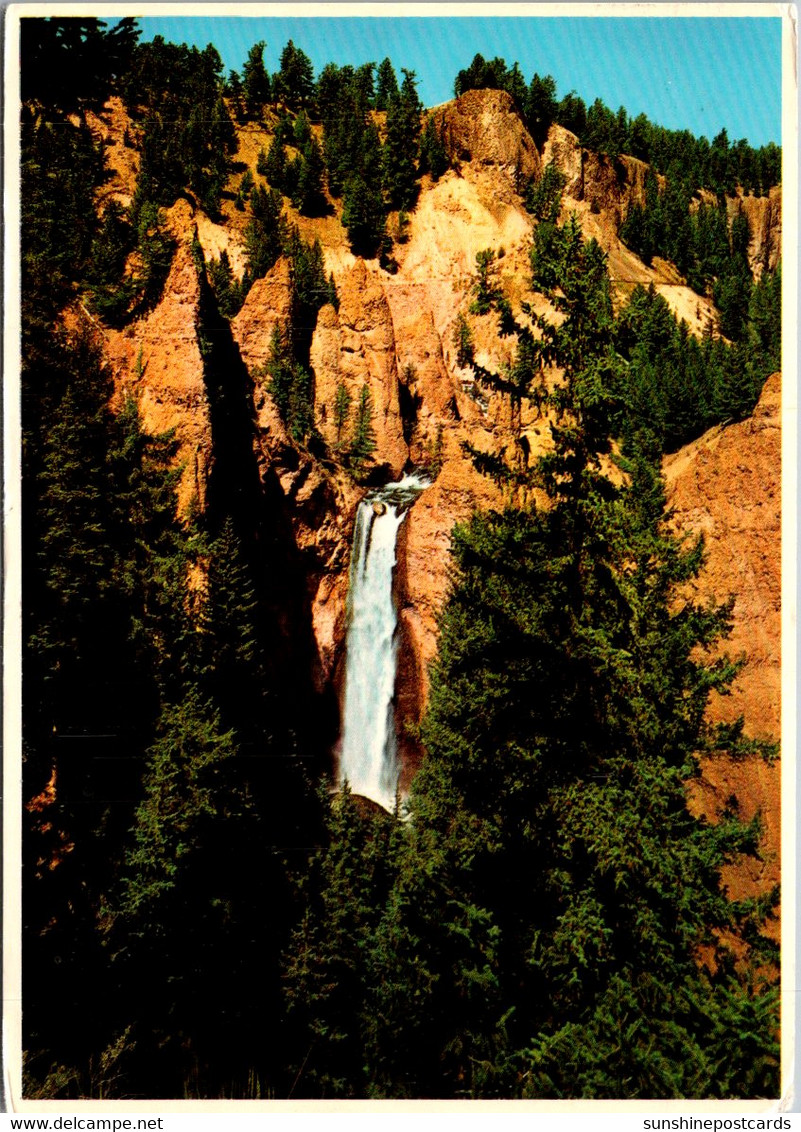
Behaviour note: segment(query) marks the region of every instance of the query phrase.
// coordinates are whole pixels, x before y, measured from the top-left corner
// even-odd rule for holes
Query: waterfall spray
[[[346,645],[346,678],[342,749],[339,771],[339,781],[347,780],[352,791],[370,798],[390,810],[394,807],[399,775],[394,709],[394,698],[397,652],[397,613],[393,591],[393,579],[398,531],[408,509],[429,481],[418,475],[409,475],[399,482],[391,484],[370,495],[359,505],[355,525],[348,598],[348,627]]]

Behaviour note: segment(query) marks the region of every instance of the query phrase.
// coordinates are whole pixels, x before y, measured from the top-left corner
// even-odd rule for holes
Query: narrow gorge
[[[314,66],[291,39],[270,76],[261,40],[226,79],[219,50],[140,38],[140,23],[25,17],[22,30],[23,797],[24,1095],[35,1100],[161,1098],[284,1100],[775,1097],[779,1086],[781,671],[781,149],[695,136],[568,94],[558,101],[555,80],[476,55],[445,100],[425,109],[414,71],[383,63]]]

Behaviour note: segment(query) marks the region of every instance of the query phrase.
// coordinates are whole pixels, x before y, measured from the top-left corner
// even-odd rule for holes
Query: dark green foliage
[[[173,239],[164,231],[162,214],[154,202],[145,202],[140,205],[136,219],[137,245],[142,264],[141,281],[141,304],[146,309],[153,306],[159,300],[170,266],[174,248]]]
[[[374,1029],[371,1013],[374,988],[370,970],[371,950],[375,945],[375,932],[391,881],[393,848],[398,836],[396,819],[387,814],[374,815],[360,812],[359,805],[347,788],[340,794],[327,799],[326,843],[310,864],[307,882],[308,905],[302,921],[295,931],[285,959],[287,1016],[294,1038],[290,1068],[292,1097],[339,1098],[370,1096],[371,1084],[363,1052],[365,1035]]]
[[[323,152],[328,175],[328,189],[335,198],[342,196],[347,181],[358,172],[376,192],[380,193],[380,147],[375,127],[369,117],[372,92],[371,65],[357,70],[349,66],[340,68],[328,63],[318,78],[316,98],[320,118],[323,124]]]
[[[332,279],[326,279],[322,247],[318,239],[309,245],[301,239],[296,228],[293,228],[287,241],[287,252],[292,260],[293,300],[293,322],[298,324],[298,329],[308,331],[320,308],[328,303],[337,304],[336,290]]]
[[[581,138],[585,131],[587,119],[587,112],[585,102],[572,90],[559,102],[556,114],[556,121]]]
[[[273,330],[270,358],[265,368],[269,389],[293,440],[302,445],[318,440],[313,414],[314,394],[313,376],[309,362],[309,353],[318,311],[324,305],[338,302],[333,279],[326,278],[322,248],[319,241],[307,245],[294,226],[286,235],[283,250],[291,261],[292,305],[289,327]]]
[[[268,388],[293,439],[300,444],[306,443],[315,430],[313,412],[313,381],[309,370],[294,359],[290,336],[276,328],[273,332],[270,349],[270,356],[265,367],[268,378]]]
[[[280,192],[274,189],[268,192],[260,184],[252,191],[250,204],[251,218],[245,231],[245,248],[248,264],[248,271],[251,278],[261,278],[274,265],[281,253],[285,236],[285,224],[282,214],[282,201]]]
[[[297,111],[310,105],[314,92],[314,75],[312,63],[307,55],[293,44],[291,38],[282,51],[280,59],[280,70],[273,78],[273,96],[276,101],[282,101],[290,110]]]
[[[509,69],[503,59],[497,57],[490,61],[485,60],[481,54],[477,52],[468,68],[458,73],[454,83],[454,92],[457,98],[470,89],[498,89],[505,90],[517,101],[518,109],[522,110],[526,94],[525,86],[516,63]]]
[[[549,162],[545,169],[541,178],[536,184],[530,184],[526,193],[525,201],[526,209],[539,220],[548,222],[552,224],[558,220],[562,198],[562,194],[566,181],[565,175],[558,171],[553,162]]]
[[[614,114],[600,99],[596,99],[588,109],[586,123],[581,139],[583,144],[599,153],[604,153],[614,157],[620,152],[620,141],[616,127],[617,123]]]
[[[227,83],[224,89],[224,94],[230,99],[232,111],[237,122],[241,122],[245,120],[246,114],[244,102],[244,93],[242,81],[239,73],[235,70],[230,70]]]
[[[293,126],[293,141],[296,146],[301,149],[308,144],[312,137],[312,133],[310,123],[305,110],[301,110],[295,119]]]
[[[381,149],[377,132],[372,123],[368,123],[363,132],[357,161],[344,185],[342,223],[346,230],[354,253],[369,258],[376,256],[384,240],[386,215],[380,185]]]
[[[107,994],[105,967],[95,927],[99,898],[111,879],[113,847],[119,843],[139,781],[137,756],[149,740],[162,688],[167,686],[181,635],[182,538],[175,520],[174,448],[170,439],[145,437],[130,399],[116,418],[107,409],[112,383],[89,339],[37,332],[38,348],[28,356],[24,370],[26,447],[23,469],[24,671],[25,798],[35,797],[54,774],[60,786],[43,819],[31,815],[26,822],[26,873],[23,917],[26,959],[26,1049],[43,1057],[30,1068],[40,1082],[55,1059],[68,1066],[83,1062],[99,1039],[109,1011],[104,1001],[89,1019],[79,1007],[89,993]],[[76,1022],[67,1040],[59,1023],[65,1012],[74,1013]],[[47,995],[43,997],[44,972],[49,970]],[[58,846],[74,846],[66,858]]]
[[[149,1096],[175,1096],[188,1087],[207,1097],[235,1087],[255,1055],[248,1047],[257,1026],[271,1008],[268,978],[261,974],[275,944],[269,904],[276,899],[276,879],[269,846],[270,832],[258,817],[233,732],[224,732],[212,705],[190,688],[178,704],[164,707],[158,737],[148,754],[144,799],[138,807],[118,889],[110,909],[108,934],[114,967],[126,991],[123,1004],[131,1021],[120,1066],[124,1093],[146,1081]],[[248,855],[256,874],[242,872],[241,862]]]
[[[240,181],[235,200],[235,207],[240,211],[244,211],[246,204],[249,203],[251,193],[255,183],[251,170],[247,168]]]
[[[103,177],[103,156],[94,145],[90,132],[83,124],[75,125],[56,110],[48,117],[40,120],[34,111],[23,106],[21,128],[22,279],[24,306],[37,307],[45,318],[52,319],[68,294],[71,282],[85,273],[97,223],[94,211],[92,193]]]
[[[720,311],[722,334],[737,342],[744,337],[752,279],[747,253],[750,236],[747,219],[740,209],[736,212],[729,229],[726,204],[723,198],[716,207],[702,202],[694,211],[690,212],[691,190],[687,181],[669,180],[661,193],[652,169],[647,175],[645,203],[632,207],[620,229],[620,238],[649,264],[655,253],[672,261],[687,278],[688,284],[699,293],[712,295]]]
[[[138,38],[141,33],[133,17],[125,17],[110,31],[104,21],[91,18],[45,18],[25,15],[20,22],[20,52],[21,96],[23,101],[35,101],[49,108],[58,107],[65,113],[89,105],[101,105],[115,88],[116,80],[126,72]]]
[[[267,154],[263,157],[263,150],[260,154],[257,165],[257,172],[266,178],[272,188],[283,192],[286,182],[287,161],[285,147],[277,130],[271,141]]]
[[[217,50],[210,45],[203,50],[165,43],[158,35],[152,42],[137,46],[124,85],[125,101],[133,117],[143,116],[143,130],[138,190],[144,197],[167,207],[188,187],[201,205],[212,217],[218,213],[223,188],[229,172],[229,155],[236,149],[235,131],[223,99],[222,64]]]
[[[728,244],[730,253],[717,275],[713,290],[713,297],[720,314],[720,327],[722,335],[734,341],[741,341],[745,336],[752,283],[751,272],[747,254],[751,236],[747,219],[742,210],[738,210],[732,220]]]
[[[360,392],[354,419],[352,436],[348,455],[350,460],[357,469],[361,469],[369,460],[376,447],[376,443],[373,422],[374,411],[371,393],[368,385],[364,384]]]
[[[386,117],[386,136],[381,155],[383,188],[391,208],[408,209],[413,207],[418,194],[418,142],[421,126],[420,119],[422,107],[416,92],[414,72],[403,69],[404,78],[399,94],[390,100]]]
[[[333,409],[336,438],[336,447],[338,451],[342,448],[344,430],[349,418],[352,397],[344,383],[340,381],[337,387]]]
[[[776,277],[766,275],[749,290],[750,297],[743,343],[733,345],[708,337],[700,342],[691,335],[684,323],[677,323],[665,300],[652,289],[637,287],[619,317],[615,332],[619,353],[628,361],[621,383],[622,404],[616,427],[625,432],[633,427],[648,427],[669,452],[721,421],[741,420],[751,413],[768,375],[780,367],[780,272]]]
[[[387,111],[392,101],[398,97],[399,91],[396,74],[390,59],[385,57],[378,66],[376,80],[376,87],[374,105],[377,111]]]
[[[238,313],[246,296],[245,280],[236,280],[231,266],[227,251],[223,248],[219,257],[210,261],[208,265],[208,278],[215,295],[220,313],[224,318],[231,319]]]
[[[497,282],[493,276],[496,270],[495,261],[495,252],[490,249],[484,249],[476,254],[476,278],[472,288],[475,297],[470,307],[471,313],[482,315],[489,313],[500,293]]]
[[[453,340],[457,350],[457,364],[461,369],[472,365],[474,361],[474,341],[469,325],[463,314],[459,314],[455,323]]]
[[[302,147],[296,185],[292,192],[293,203],[304,216],[316,216],[324,214],[328,208],[324,190],[325,165],[320,146],[316,138],[310,135]]]
[[[546,139],[551,125],[557,113],[556,92],[556,82],[549,74],[543,78],[535,73],[528,88],[524,105],[524,114],[526,123],[531,136],[538,148],[542,148]]]
[[[429,173],[435,183],[449,168],[449,159],[443,136],[444,126],[444,120],[437,125],[433,115],[428,114],[420,143],[420,154],[418,170],[420,174]]]
[[[243,68],[242,92],[246,116],[251,119],[257,119],[261,117],[265,105],[271,98],[271,86],[270,79],[263,62],[264,41],[259,41],[250,48],[247,59]]]
[[[101,224],[92,244],[87,275],[91,298],[91,305],[100,317],[112,325],[125,317],[133,299],[135,286],[134,281],[124,279],[127,258],[134,245],[134,233],[119,202],[112,200],[105,211]]]

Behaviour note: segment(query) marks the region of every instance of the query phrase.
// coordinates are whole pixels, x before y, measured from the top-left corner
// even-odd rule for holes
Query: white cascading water
[[[409,507],[430,481],[419,475],[410,475],[373,493],[360,503],[356,518],[348,594],[348,626],[346,642],[346,676],[342,748],[339,769],[340,782],[347,781],[352,792],[369,798],[390,810],[394,808],[399,776],[394,709],[397,645],[396,637],[397,615],[393,592],[393,579],[398,531]]]

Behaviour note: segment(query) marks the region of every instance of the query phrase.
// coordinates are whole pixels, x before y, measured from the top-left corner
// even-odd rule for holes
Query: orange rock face
[[[668,458],[664,464],[675,528],[704,536],[708,562],[694,586],[698,598],[722,600],[735,595],[732,634],[719,650],[747,660],[728,697],[715,697],[710,705],[710,717],[717,722],[744,716],[747,735],[775,741],[780,737],[781,687],[781,545],[780,512],[781,481],[780,374],[769,379],[752,418],[727,427],[715,429]],[[780,763],[753,757],[737,762],[725,758],[704,760],[702,779],[694,785],[693,806],[713,819],[723,811],[731,795],[736,795],[742,816],[749,819],[758,811],[763,816],[763,865],[732,867],[725,874],[732,896],[740,897],[764,890],[779,881],[780,815]]]
[[[205,501],[208,471],[212,457],[211,422],[197,327],[200,286],[187,238],[177,248],[160,302],[146,318],[132,324],[121,332],[107,330],[105,352],[115,375],[118,394],[130,393],[137,398],[144,428],[153,435],[174,429],[179,448],[177,457],[184,469],[179,488],[179,507],[184,512],[193,499],[202,508]],[[185,232],[189,222],[187,202],[180,202],[170,212],[169,220],[173,232]]]
[[[335,450],[342,438],[337,435],[334,407],[338,387],[343,386],[350,398],[350,422],[354,420],[362,389],[367,386],[372,407],[372,424],[375,436],[374,463],[385,466],[391,479],[401,474],[409,455],[403,432],[399,399],[397,354],[392,317],[381,280],[359,259],[339,283],[339,312],[328,307],[316,333],[312,348],[312,355],[315,372],[315,415],[324,438]],[[343,431],[348,432],[352,425],[347,423]]]
[[[519,176],[525,182],[541,175],[542,163],[539,153],[520,117],[509,94],[498,90],[470,90],[444,108],[441,114],[436,116],[438,121],[444,120],[446,141],[449,151],[458,161],[495,166],[509,173],[512,177]]]
[[[619,302],[636,282],[653,283],[696,334],[716,317],[710,301],[692,293],[668,263],[645,265],[618,240],[617,225],[633,202],[643,200],[646,166],[632,157],[613,160],[584,151],[573,133],[554,125],[540,156],[506,92],[472,91],[433,112],[458,165],[433,185],[426,177],[402,242],[394,246],[395,275],[353,257],[337,215],[304,219],[284,204],[305,239],[319,238],[341,301],[320,311],[311,344],[315,422],[328,450],[323,459],[297,446],[286,433],[263,374],[274,329],[288,326],[292,303],[290,263],[284,258],[254,284],[230,331],[250,376],[252,442],[264,491],[274,492],[298,550],[316,650],[314,681],[321,692],[342,687],[348,578],[355,510],[366,489],[332,459],[348,442],[361,389],[369,388],[375,437],[374,472],[385,479],[398,478],[411,467],[428,467],[434,481],[415,502],[400,529],[396,586],[399,603],[397,714],[406,785],[422,755],[405,726],[419,721],[425,706],[429,665],[437,649],[437,618],[448,592],[451,531],[476,509],[501,506],[495,485],[476,472],[462,445],[511,455],[523,434],[532,460],[548,443],[548,425],[526,403],[514,420],[504,399],[478,388],[469,371],[458,368],[454,332],[460,314],[469,318],[478,362],[497,372],[511,360],[514,342],[499,337],[495,319],[471,313],[477,252],[493,249],[495,280],[517,309],[523,297],[541,314],[548,303],[529,292],[532,222],[517,190],[553,160],[566,177],[562,215],[575,210],[585,232],[605,249]],[[665,461],[670,498],[679,528],[706,534],[709,563],[697,583],[699,596],[736,597],[729,652],[749,657],[729,696],[711,705],[716,720],[745,714],[747,731],[762,737],[779,736],[779,379],[770,379],[753,419],[708,434]],[[185,471],[179,492],[182,509],[194,498],[203,506],[213,454],[210,415],[199,332],[201,290],[190,247],[195,230],[207,257],[226,249],[237,274],[243,269],[242,230],[248,218],[227,201],[215,222],[182,200],[165,217],[178,245],[161,301],[148,317],[103,336],[118,388],[136,393],[148,431],[175,430]],[[735,867],[727,875],[733,894],[762,890],[778,876],[778,764],[721,760],[708,761],[693,799],[697,810],[715,817],[735,793],[745,815],[763,811],[766,864],[754,874]],[[91,125],[105,141],[113,175],[98,198],[129,202],[135,182],[137,153],[123,143],[128,117],[115,99]],[[765,199],[746,197],[728,204],[744,210],[752,230],[751,264],[775,268],[781,244],[781,194],[777,188]],[[251,168],[270,135],[260,126],[243,126],[241,156]],[[338,430],[334,406],[341,385],[350,396],[349,420]]]

